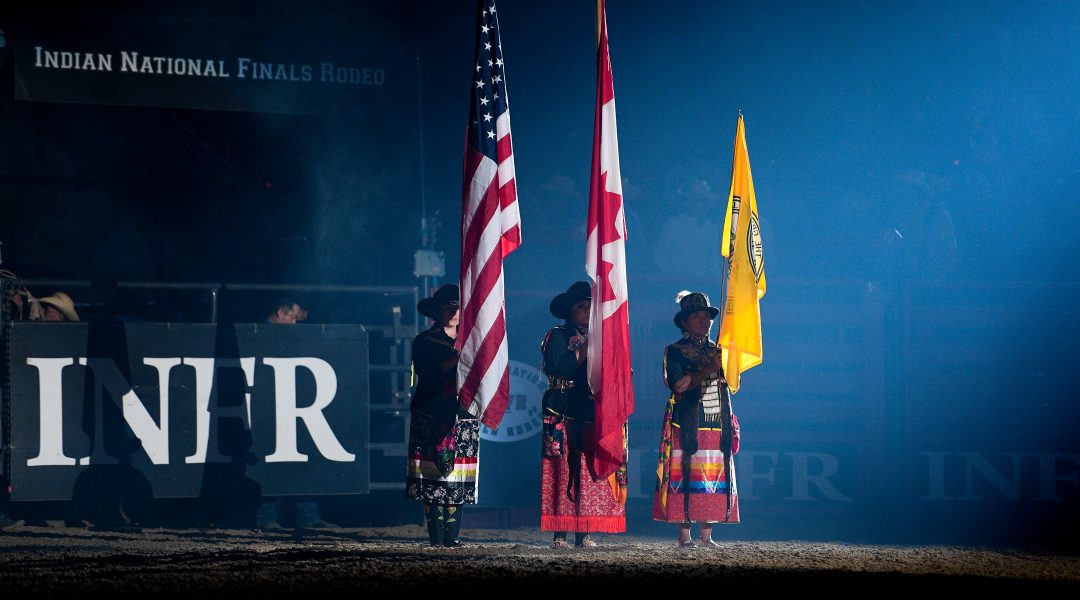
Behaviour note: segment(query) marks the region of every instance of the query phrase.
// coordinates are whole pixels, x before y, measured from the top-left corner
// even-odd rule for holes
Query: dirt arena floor
[[[464,548],[434,549],[421,542],[425,534],[417,525],[277,533],[231,530],[188,529],[99,530],[56,526],[16,526],[0,532],[0,590],[9,595],[83,596],[98,591],[115,595],[209,596],[247,594],[274,596],[319,593],[365,598],[394,596],[436,587],[457,595],[467,588],[520,598],[540,597],[569,584],[568,590],[602,589],[622,595],[640,591],[696,595],[692,589],[788,590],[793,586],[813,595],[841,589],[863,594],[903,590],[934,590],[955,585],[969,591],[1080,591],[1080,556],[1013,550],[968,547],[860,545],[795,541],[775,542],[724,542],[720,548],[679,549],[671,540],[618,535],[596,536],[601,545],[588,549],[549,549],[548,536],[533,529],[463,531]]]

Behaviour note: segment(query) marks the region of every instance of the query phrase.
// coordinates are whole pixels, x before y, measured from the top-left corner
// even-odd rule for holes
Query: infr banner
[[[366,331],[359,325],[298,325],[244,324],[222,327],[211,324],[18,322],[11,327],[10,467],[13,500],[73,500],[123,488],[122,497],[262,496],[367,493],[369,484],[369,373]]]

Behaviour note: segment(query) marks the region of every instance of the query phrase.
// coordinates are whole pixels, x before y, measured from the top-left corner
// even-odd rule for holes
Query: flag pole
[[[603,0],[596,0],[596,40],[597,48],[599,48],[600,42],[602,21],[604,14]]]
[[[735,481],[733,475],[733,455],[734,417],[731,392],[726,380],[726,373],[720,386],[722,435],[721,440],[721,449],[724,459],[725,476],[727,481],[726,508],[724,522],[730,522],[733,503],[733,496],[736,492]],[[716,342],[716,347],[722,354],[721,337],[719,332],[722,331],[723,321],[727,315],[727,296],[730,290],[729,281],[731,269],[731,263],[734,257],[734,240],[731,230],[722,232],[722,244],[728,244],[728,254],[725,258],[722,270],[722,288],[723,306],[721,314],[721,323]],[[735,141],[736,149],[733,153],[731,174],[733,180],[735,171],[735,155],[737,151],[738,137],[738,123],[742,121],[742,113],[739,109]],[[738,232],[738,221],[741,217],[742,207],[737,215],[733,215],[732,230]],[[731,193],[729,185],[729,201]],[[725,211],[729,208],[725,205]]]
[[[418,165],[420,189],[420,230],[421,250],[431,249],[433,245],[431,237],[433,226],[428,219],[426,198],[425,149],[422,92],[422,60],[419,46],[416,51],[417,103],[418,133],[419,155]],[[429,296],[432,289],[438,285],[437,277],[425,273],[421,278],[421,296],[425,298]],[[420,323],[420,317],[414,312],[415,323]]]
[[[721,312],[721,321],[716,342],[716,346],[720,348],[720,337],[719,333],[722,329],[723,321],[726,317],[727,296],[729,289],[730,267],[734,252],[734,242],[731,231],[721,231],[721,244],[728,244],[728,254],[724,261],[722,268],[721,295],[723,302]],[[731,172],[731,178],[734,178],[735,164],[735,153],[733,152]],[[738,228],[738,221],[732,222],[732,229],[737,232]],[[736,141],[736,145],[738,140],[738,120],[737,119]],[[738,119],[742,119],[741,108],[738,112]],[[725,216],[728,208],[725,203]],[[729,200],[731,194],[729,185]],[[741,206],[739,215],[741,215]]]

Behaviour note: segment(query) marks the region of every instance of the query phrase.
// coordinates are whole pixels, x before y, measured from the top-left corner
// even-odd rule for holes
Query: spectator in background
[[[56,292],[52,295],[38,299],[42,307],[43,314],[41,320],[46,321],[60,322],[69,321],[76,322],[81,321],[76,311],[74,303],[70,296],[63,292]]]
[[[277,301],[275,310],[267,317],[267,322],[278,324],[294,324],[306,320],[308,316],[308,311],[301,306],[295,299],[289,298],[282,298]]]
[[[23,286],[15,273],[5,270],[0,270],[0,288],[3,292],[0,296],[0,308],[12,321],[31,320],[41,320],[42,307],[28,290]]]
[[[0,296],[0,302],[3,312],[7,313],[10,319],[14,321],[50,321],[57,322],[72,321],[76,322],[80,320],[73,301],[69,295],[63,292],[57,292],[50,296],[38,299],[25,288],[21,283],[17,275],[9,271],[0,270],[0,283],[3,283],[3,292]]]
[[[317,501],[305,499],[295,502],[295,519],[297,528],[305,529],[326,528],[337,528],[338,525],[323,520],[320,515]],[[304,320],[308,317],[308,312],[294,298],[284,298],[277,301],[274,311],[267,318],[267,323],[292,325]],[[277,521],[282,517],[283,499],[279,499],[272,501],[264,502],[260,505],[256,518],[256,524],[259,529],[266,530],[280,530],[285,528]]]

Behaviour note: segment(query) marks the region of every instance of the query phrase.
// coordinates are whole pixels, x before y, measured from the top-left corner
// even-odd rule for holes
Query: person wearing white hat
[[[75,309],[75,305],[71,297],[67,294],[63,292],[57,292],[52,295],[38,299],[43,309],[43,316],[42,320],[58,322],[69,321],[77,322],[81,320]]]

